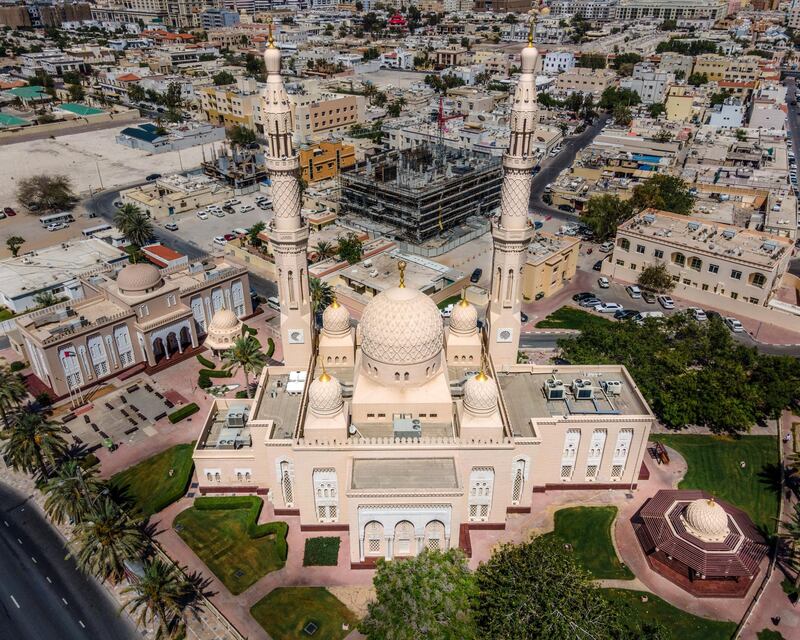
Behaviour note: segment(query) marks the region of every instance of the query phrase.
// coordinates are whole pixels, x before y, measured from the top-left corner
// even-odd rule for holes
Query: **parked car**
[[[226,201],[225,200],[225,204],[229,206],[232,206],[241,204],[241,201],[237,199],[230,199]]]
[[[220,246],[225,246],[227,242],[226,238],[223,236],[217,236],[213,238],[213,243]]]
[[[579,302],[579,306],[584,307],[590,308],[602,304],[601,300],[597,298],[587,298]]]
[[[602,258],[601,260],[598,260],[593,266],[593,270],[597,271],[601,271],[603,262]]]
[[[16,216],[16,212],[13,208],[9,207],[5,207],[3,210],[4,214],[11,217]]]
[[[632,299],[638,299],[642,298],[642,293],[638,286],[634,285],[628,285],[625,290]]]
[[[520,316],[522,324],[523,323],[527,323],[529,319],[529,317],[524,312],[520,312]]]
[[[657,299],[660,305],[665,309],[674,309],[675,305],[671,297],[664,295],[660,295]]]
[[[576,302],[581,302],[581,301],[586,299],[595,297],[596,296],[592,293],[588,292],[580,292],[582,293],[575,294],[572,296],[572,300]]]
[[[51,232],[56,231],[67,228],[68,224],[61,222],[63,223],[55,223],[51,224],[46,227],[47,231]]]
[[[620,309],[614,313],[614,318],[618,320],[625,320],[632,319],[638,316],[639,312],[635,310],[627,309]]]
[[[175,222],[170,222],[165,224],[165,229],[172,231],[177,231],[179,227],[178,226]]]
[[[646,291],[642,291],[642,292],[641,296],[644,301],[649,304],[654,304],[656,301],[656,296],[652,292]]]
[[[152,182],[160,178],[162,174],[158,173],[155,173],[151,174],[146,177],[146,181]]]
[[[454,306],[453,304],[450,304],[441,309],[440,313],[444,319],[451,317]]]
[[[610,287],[610,283],[607,277],[600,277],[597,282],[599,287],[602,288],[606,289]]]
[[[211,210],[211,215],[221,218],[226,216],[225,215],[224,211],[220,210],[213,210],[212,212]]]
[[[737,333],[744,332],[744,327],[741,322],[737,319],[733,317],[725,317],[725,323],[732,332]]]
[[[689,308],[688,310],[692,317],[697,321],[705,321],[708,319],[707,315],[703,309],[697,308]]]
[[[208,213],[205,211],[198,211],[196,215],[199,219],[204,220],[208,219]]]
[[[5,219],[6,219],[7,216],[6,215],[4,212],[0,212],[0,220]]]
[[[240,212],[242,213],[246,213],[254,210],[254,206],[250,205],[245,205],[240,208]]]
[[[227,241],[231,241],[237,238],[236,237],[235,235],[231,233],[226,233],[228,234],[224,234],[224,239]]]
[[[482,269],[480,268],[476,268],[472,273],[470,278],[470,282],[473,283],[477,283],[480,279],[482,275]]]
[[[639,323],[643,323],[645,319],[649,318],[662,319],[665,317],[662,311],[644,311],[638,313],[634,320]]]
[[[595,305],[595,310],[601,313],[616,313],[617,311],[624,310],[623,306],[617,303],[613,302],[604,302],[596,306]]]
[[[712,320],[717,319],[723,321],[724,321],[724,319],[722,315],[718,312],[713,310],[705,310],[705,314],[706,314],[708,320]]]
[[[614,246],[613,242],[608,241],[603,243],[599,246],[599,251],[603,253],[608,253],[612,251]]]

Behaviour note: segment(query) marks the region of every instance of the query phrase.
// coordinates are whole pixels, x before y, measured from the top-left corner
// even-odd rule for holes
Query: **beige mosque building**
[[[397,260],[397,284],[372,298],[355,329],[347,309],[335,301],[323,313],[323,329],[317,333],[312,324],[306,258],[308,226],[301,216],[298,155],[292,145],[290,104],[280,74],[280,51],[272,46],[265,51],[267,82],[262,101],[275,215],[267,231],[274,250],[278,275],[284,365],[263,370],[254,400],[217,399],[203,426],[193,455],[201,493],[254,493],[267,496],[277,515],[299,515],[301,530],[347,532],[352,567],[370,567],[377,558],[408,557],[425,549],[469,548],[470,528],[504,528],[508,514],[530,512],[534,492],[590,488],[628,490],[636,485],[654,417],[633,380],[623,366],[537,366],[518,364],[522,273],[533,231],[527,210],[535,155],[532,138],[536,113],[535,73],[538,53],[531,43],[522,53],[522,72],[513,102],[510,145],[505,155],[501,214],[493,223],[494,254],[489,308],[484,330],[479,330],[477,309],[465,299],[456,305],[446,325],[431,298],[404,284],[404,261]]]

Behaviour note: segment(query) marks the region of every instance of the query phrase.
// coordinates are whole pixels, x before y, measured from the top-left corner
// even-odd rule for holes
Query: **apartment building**
[[[620,87],[635,91],[639,96],[642,103],[646,105],[663,102],[668,87],[676,81],[673,73],[656,69],[652,63],[643,62],[635,65],[632,77],[623,79],[620,83]]]
[[[463,65],[466,61],[467,55],[467,49],[458,45],[449,45],[451,46],[434,51],[434,62],[437,68],[443,68]]]
[[[632,21],[644,19],[688,21],[693,20],[710,20],[715,22],[722,19],[727,15],[728,7],[728,0],[619,0],[614,13],[614,19],[622,21]]]
[[[552,75],[556,75],[563,72],[572,70],[575,66],[575,57],[574,53],[567,51],[551,51],[544,55],[543,59],[542,70],[545,74]]]
[[[618,0],[553,0],[550,4],[551,13],[554,17],[563,18],[568,18],[578,14],[588,20],[595,21],[608,21],[612,19],[615,11]]]
[[[709,81],[717,82],[725,79],[725,75],[728,69],[728,58],[715,54],[704,54],[696,56],[692,73],[700,75],[705,74]]]
[[[218,87],[214,86],[201,88],[198,92],[200,100],[200,107],[209,122],[222,126],[242,125],[250,129],[258,129],[255,119],[255,110],[260,100],[256,79],[239,77],[235,86]]]
[[[224,28],[233,27],[239,24],[240,20],[240,16],[237,12],[218,8],[209,8],[200,15],[201,27],[207,30],[214,28]]]
[[[168,15],[167,6],[167,0],[126,0],[122,2],[111,2],[106,6],[92,6],[91,14],[92,20],[124,23],[165,23]]]
[[[791,29],[795,30],[800,29],[800,0],[793,0],[788,10],[787,15],[787,26]]]
[[[524,299],[533,300],[552,295],[561,289],[575,275],[580,244],[580,239],[568,236],[559,236],[543,232],[537,232],[528,247],[527,258],[523,268],[522,294]]]
[[[309,184],[323,180],[336,177],[341,170],[349,168],[356,164],[355,148],[351,145],[346,145],[339,141],[324,141],[310,146],[300,148],[299,152],[300,158],[300,165],[303,179]]]
[[[366,101],[363,95],[352,95],[320,93],[309,95],[291,95],[290,99],[294,108],[295,130],[295,139],[300,143],[308,143],[335,133],[343,133],[349,131],[353,125],[364,122],[366,111]],[[257,121],[260,125],[260,112],[257,104],[256,113]]]
[[[706,106],[706,100],[704,92],[688,85],[674,85],[668,88],[665,100],[666,119],[672,122],[688,122],[694,119],[701,121],[704,117]]]
[[[672,275],[676,295],[701,305],[707,305],[735,312],[749,305],[766,306],[787,268],[792,255],[793,243],[790,238],[698,218],[648,209],[619,226],[613,253],[610,259],[604,262],[603,273],[621,282],[635,282],[644,267],[660,263],[665,264]]]
[[[688,78],[692,71],[694,60],[692,56],[685,55],[673,52],[665,52],[660,55],[660,59],[658,65],[658,70],[666,72],[670,72],[674,74],[682,74],[683,78]]]
[[[594,95],[595,97],[599,97],[605,89],[615,84],[617,77],[616,72],[608,69],[594,70],[587,68],[575,68],[560,75],[556,79],[556,90],[561,93],[571,94],[577,92]]]

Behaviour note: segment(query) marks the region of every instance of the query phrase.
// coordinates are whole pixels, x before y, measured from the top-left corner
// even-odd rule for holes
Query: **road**
[[[797,80],[793,77],[787,77],[784,81],[787,91],[787,116],[789,127],[789,131],[793,144],[793,148],[796,154],[800,154],[800,116],[797,112],[800,108],[800,104],[793,106],[789,103],[794,97],[797,86]],[[792,259],[787,270],[794,275],[800,277],[800,257]],[[800,223],[800,217],[797,222]]]
[[[178,232],[174,233],[161,227],[154,226],[154,233],[156,240],[173,249],[188,256],[190,260],[196,260],[206,258],[210,255],[195,243],[183,239]],[[84,203],[86,210],[107,222],[112,223],[116,209],[112,203],[119,198],[120,189],[101,192],[88,199]],[[261,296],[266,298],[277,295],[277,285],[273,282],[255,274],[250,270],[249,278],[252,288]],[[121,189],[126,189],[143,184],[142,180],[125,186]]]
[[[67,553],[63,540],[40,513],[37,507],[30,505],[24,496],[4,485],[0,485],[0,608],[0,640],[93,640],[103,638],[118,640],[132,640],[140,636],[127,618],[120,616],[115,602],[97,582],[78,571],[73,561],[64,559]]]

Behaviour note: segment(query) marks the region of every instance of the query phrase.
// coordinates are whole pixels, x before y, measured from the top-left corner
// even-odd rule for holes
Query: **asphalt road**
[[[793,149],[796,154],[800,155],[800,117],[797,112],[800,107],[800,103],[794,106],[789,103],[794,97],[797,86],[797,82],[794,77],[789,77],[784,80],[784,83],[787,88],[787,115],[789,126],[789,131],[793,144]],[[787,271],[796,276],[800,276],[800,257],[791,260]]]
[[[65,559],[67,553],[63,540],[33,505],[28,504],[26,497],[0,484],[0,599],[0,640],[93,640],[97,639],[132,640],[140,636],[125,615],[120,617],[116,604],[97,582],[78,571],[73,561]]]

